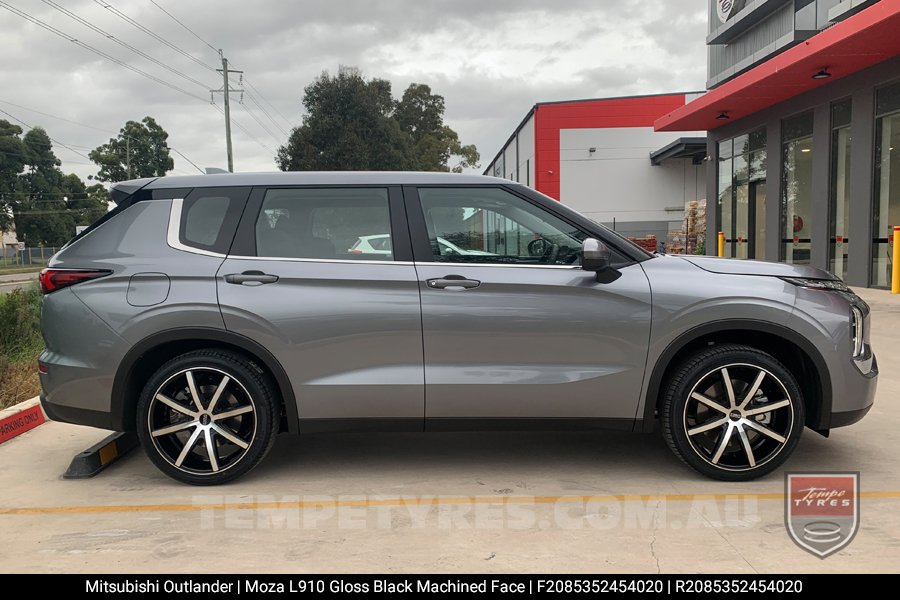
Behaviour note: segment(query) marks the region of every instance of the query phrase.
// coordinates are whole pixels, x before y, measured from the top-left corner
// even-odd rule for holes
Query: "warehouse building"
[[[697,130],[707,132],[708,169],[705,196],[710,199],[706,244],[709,253],[714,253],[716,231],[725,232],[725,256],[807,264],[833,271],[853,285],[883,287],[890,285],[891,227],[900,224],[900,2],[893,0],[709,0],[707,93],[671,111],[655,121],[655,132],[695,136]]]
[[[653,129],[655,121],[697,97],[695,92],[658,95],[537,103],[528,113],[487,167],[485,173],[519,182],[555,198],[588,216],[655,249],[656,241],[674,240],[670,233],[683,231],[686,205],[691,220],[706,197],[706,164],[707,144],[704,132],[660,132]]]

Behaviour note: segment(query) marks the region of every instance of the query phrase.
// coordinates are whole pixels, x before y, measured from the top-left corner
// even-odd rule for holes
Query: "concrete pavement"
[[[16,273],[0,275],[0,294],[9,293],[15,289],[19,289],[27,286],[37,280],[38,276],[38,272],[31,272],[29,273]]]
[[[883,292],[859,290],[875,308],[873,338],[882,371],[876,406],[859,425],[834,431],[828,440],[807,430],[797,451],[785,467],[790,470],[860,470],[862,483],[861,530],[850,546],[823,561],[797,548],[785,534],[782,470],[756,482],[737,484],[713,482],[691,472],[672,456],[659,436],[618,433],[346,434],[281,437],[263,465],[230,486],[194,489],[166,479],[137,451],[92,480],[66,481],[59,479],[72,455],[105,436],[105,432],[51,422],[0,446],[0,528],[7,543],[0,545],[0,571],[122,572],[269,571],[505,572],[510,571],[571,572],[858,572],[900,571],[900,471],[897,467],[900,419],[895,399],[900,393],[900,349],[890,334],[900,328],[900,299]]]

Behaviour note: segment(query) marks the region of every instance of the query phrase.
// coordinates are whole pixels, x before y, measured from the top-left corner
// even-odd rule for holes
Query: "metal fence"
[[[33,247],[20,250],[15,246],[10,245],[0,250],[0,268],[7,268],[46,265],[49,260],[59,249],[59,247]]]

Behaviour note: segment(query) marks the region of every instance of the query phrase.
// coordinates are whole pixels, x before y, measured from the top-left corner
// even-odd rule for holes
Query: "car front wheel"
[[[165,363],[145,385],[137,406],[138,434],[143,447],[153,463],[167,475],[181,482],[196,485],[216,485],[235,479],[252,469],[269,451],[277,434],[278,418],[276,395],[271,381],[256,365],[239,354],[220,350],[201,350],[184,354]]]
[[[661,414],[664,436],[671,450],[687,464],[700,473],[715,479],[734,481],[750,480],[769,473],[783,463],[797,445],[805,422],[803,397],[795,378],[787,368],[769,354],[747,346],[731,344],[709,346],[691,356],[675,369],[667,383]]]

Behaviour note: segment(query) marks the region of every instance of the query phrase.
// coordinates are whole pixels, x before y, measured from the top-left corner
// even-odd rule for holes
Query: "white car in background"
[[[377,235],[361,236],[348,251],[350,254],[375,254],[389,256],[392,254],[391,240],[389,234],[379,234]],[[436,237],[440,250],[441,256],[460,255],[467,255],[471,256],[480,255],[494,255],[494,253],[478,250],[466,250],[455,245],[441,237]]]

